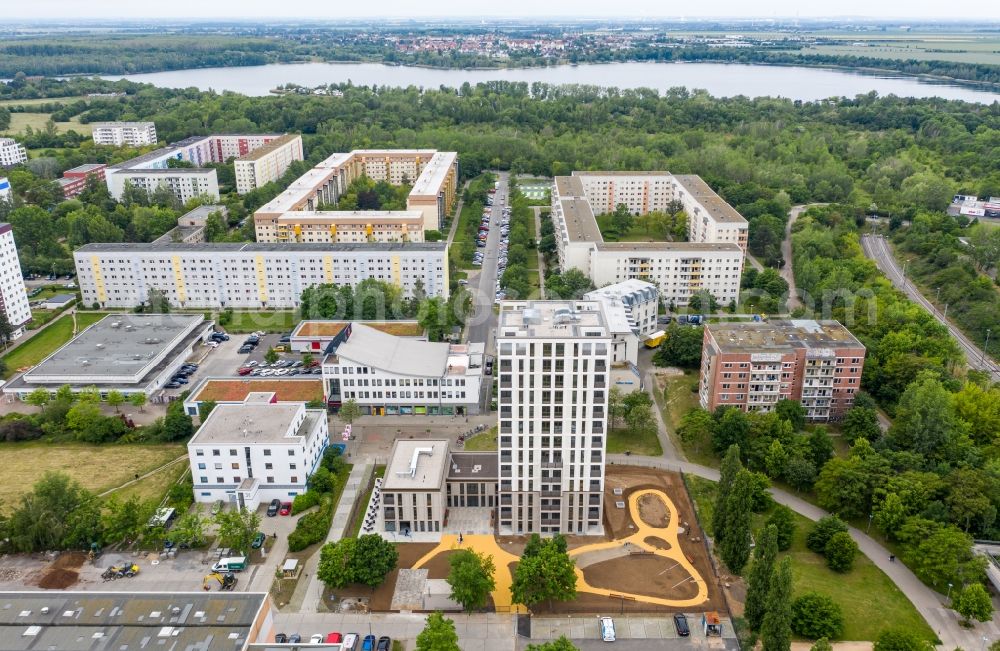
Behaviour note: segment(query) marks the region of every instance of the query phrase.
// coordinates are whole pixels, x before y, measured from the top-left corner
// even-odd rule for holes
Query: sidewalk
[[[364,477],[369,477],[374,468],[371,464],[356,463],[352,469],[333,517],[333,522],[325,542],[336,542],[342,538],[350,525],[350,514],[355,502],[365,486]],[[306,614],[318,613],[318,602],[322,597],[323,585],[316,575],[320,558],[320,546],[309,558],[304,565],[301,578],[289,603],[291,609]]]

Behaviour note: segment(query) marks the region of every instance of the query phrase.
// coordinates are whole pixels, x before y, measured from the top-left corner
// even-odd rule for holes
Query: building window
[[[271,450],[269,449],[264,449],[263,451],[263,455],[266,456],[271,456]]]

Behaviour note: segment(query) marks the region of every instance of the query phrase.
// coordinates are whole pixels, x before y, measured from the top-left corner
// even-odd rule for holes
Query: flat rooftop
[[[93,128],[120,128],[124,127],[135,128],[146,128],[155,124],[150,121],[122,121],[120,122],[97,122],[92,124]]]
[[[326,418],[326,413],[324,409],[306,410],[306,417],[302,424],[290,436],[286,436],[300,411],[305,408],[301,404],[263,403],[246,402],[239,404],[220,404],[215,407],[190,441],[189,445],[244,443],[256,443],[291,444],[296,443],[296,437],[306,437],[320,418]]]
[[[672,175],[666,171],[641,171],[619,170],[602,171],[573,171],[572,174],[579,177],[586,176],[615,176],[624,177],[635,176],[639,177],[644,176],[655,176],[668,177]]]
[[[585,194],[583,188],[581,179],[576,176],[558,176],[554,178],[556,191],[560,197],[564,198],[569,197],[584,198]]]
[[[391,451],[385,472],[382,487],[382,491],[405,490],[438,490],[443,489],[447,469],[449,465],[449,445],[447,440],[422,440],[396,439]]]
[[[457,152],[436,152],[424,167],[414,183],[410,193],[411,196],[437,196],[441,191],[441,187],[455,163],[457,156]]]
[[[217,204],[209,204],[196,207],[180,216],[178,221],[187,220],[205,220],[210,215],[215,212],[219,212],[224,216],[228,215],[228,209],[225,205]]]
[[[746,219],[741,215],[714,191],[708,185],[699,175],[675,175],[674,179],[706,209],[711,217],[718,222],[747,224]]]
[[[253,631],[253,626],[266,600],[266,594],[239,592],[129,592],[34,591],[0,593],[0,637],[6,650],[29,651],[58,649],[62,651],[92,651],[154,649],[206,649],[223,648],[235,651],[245,648]]]
[[[599,296],[610,297],[626,301],[630,304],[654,300],[658,297],[657,287],[651,283],[637,279],[629,279],[597,289],[584,295],[586,300],[593,300]]]
[[[76,249],[74,253],[152,253],[167,254],[177,252],[220,252],[225,253],[252,252],[316,252],[385,251],[418,252],[446,251],[447,242],[437,242],[340,243],[156,243],[93,243],[84,245]]]
[[[422,223],[423,213],[417,210],[395,211],[372,211],[294,211],[283,214],[277,218],[277,223],[298,223],[305,224],[312,223],[324,225],[333,222],[357,223],[361,224],[376,223],[398,224],[409,223]]]
[[[205,378],[192,391],[186,402],[210,401],[243,403],[251,394],[260,393],[273,394],[277,402],[306,402],[323,399],[323,382],[320,376],[303,377],[291,376],[292,377],[270,378],[242,377],[238,378]]]
[[[189,176],[215,174],[215,170],[211,168],[192,167],[188,168],[155,168],[137,167],[133,166],[128,168],[123,169],[119,168],[114,170],[116,174],[126,175],[130,174],[140,176],[156,175],[157,176]]]
[[[660,242],[602,242],[598,244],[598,248],[604,250],[665,251],[717,252],[738,253],[742,254],[742,249],[735,243],[677,242],[664,241]]]
[[[452,451],[448,472],[448,480],[455,480],[480,481],[487,480],[497,480],[499,476],[499,464],[497,452],[476,452]]]
[[[840,322],[833,320],[774,320],[774,321],[755,323],[711,323],[706,326],[721,351],[733,353],[762,352],[778,352],[795,348],[818,349],[845,348],[864,348],[863,344],[844,326]]]
[[[88,173],[108,167],[103,163],[88,163],[70,169],[65,171],[63,175],[70,174],[81,174]]]
[[[243,156],[235,158],[235,161],[252,161],[257,160],[294,141],[302,137],[298,134],[284,134],[257,148]]]
[[[23,375],[27,383],[115,383],[139,383],[171,353],[191,338],[196,329],[205,323],[203,315],[157,314],[110,314],[86,329]]]
[[[501,301],[497,334],[498,338],[523,338],[542,337],[565,338],[588,338],[607,337],[609,333],[604,307],[600,301],[552,301],[535,300],[531,301]]]
[[[582,242],[603,243],[603,238],[598,225],[590,203],[585,199],[563,199],[560,203],[569,241]]]
[[[335,337],[352,322],[346,321],[309,320],[300,322],[292,332],[292,337]],[[365,321],[355,322],[391,335],[403,337],[423,337],[424,331],[417,321],[409,320],[407,321]]]

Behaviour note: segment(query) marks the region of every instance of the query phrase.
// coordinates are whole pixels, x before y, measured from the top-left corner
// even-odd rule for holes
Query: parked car
[[[392,643],[391,639],[387,636],[383,636],[379,638],[377,645],[376,651],[391,651]]]
[[[266,537],[263,532],[258,532],[251,544],[252,549],[260,549],[264,544]]]
[[[374,635],[367,635],[364,639],[362,644],[361,651],[375,651],[375,647],[376,639]]]
[[[238,375],[243,376],[249,375],[253,370],[252,368],[248,367],[242,367],[238,369]]]
[[[324,636],[321,634],[313,634],[310,638],[310,644],[320,644],[324,642]]]
[[[266,512],[267,517],[272,517],[276,516],[281,506],[281,502],[275,497],[270,503]]]
[[[288,642],[291,643],[300,643],[301,641],[301,637],[298,633],[294,633],[289,636]]]
[[[687,620],[685,615],[681,613],[675,613],[673,618],[676,631],[679,636],[685,637],[690,635],[690,631]]]
[[[248,354],[252,352],[253,351],[253,347],[249,345],[245,344],[238,349],[238,354]]]
[[[360,641],[359,635],[354,633],[345,634],[341,647],[342,651],[357,651],[357,648]]]
[[[179,383],[171,381],[164,385],[164,388],[169,389],[175,389],[180,387],[181,386]]]
[[[283,633],[277,633],[275,636],[275,643],[287,643],[288,641],[288,637]]]
[[[281,504],[279,513],[283,516],[289,516],[292,508],[292,502],[285,502]]]
[[[341,643],[343,640],[343,636],[338,632],[331,632],[326,635],[325,642],[328,643]]]
[[[599,627],[602,641],[607,642],[615,642],[616,640],[614,624],[612,618],[608,617],[601,617],[599,620]]]

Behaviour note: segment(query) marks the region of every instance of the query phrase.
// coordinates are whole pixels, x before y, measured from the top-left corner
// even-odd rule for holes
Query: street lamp
[[[867,529],[866,527],[866,534],[870,532],[870,528],[872,523],[873,516],[873,512],[869,514]]]
[[[987,328],[986,333],[986,338],[981,358],[981,365],[983,365],[985,360],[986,353],[988,348],[991,331],[991,329]]]
[[[953,586],[953,584],[952,583],[948,583],[948,586],[947,599],[951,600],[950,599],[950,593]]]

